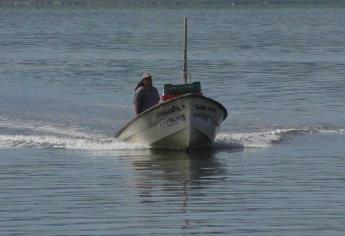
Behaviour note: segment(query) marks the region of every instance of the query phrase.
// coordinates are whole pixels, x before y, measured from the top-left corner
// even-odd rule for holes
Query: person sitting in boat
[[[138,115],[146,110],[159,103],[160,99],[160,97],[157,89],[152,84],[152,77],[150,73],[145,73],[142,78],[142,79],[137,85],[135,89],[135,91],[134,102],[136,115]]]

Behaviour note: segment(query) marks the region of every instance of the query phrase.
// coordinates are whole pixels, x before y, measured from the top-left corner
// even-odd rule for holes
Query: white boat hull
[[[118,133],[116,137],[121,141],[146,144],[153,148],[173,149],[186,150],[211,147],[222,122],[227,117],[227,111],[221,104],[209,98],[202,96],[190,94],[186,94],[177,98],[167,101],[161,103],[142,113],[130,122],[122,129]]]

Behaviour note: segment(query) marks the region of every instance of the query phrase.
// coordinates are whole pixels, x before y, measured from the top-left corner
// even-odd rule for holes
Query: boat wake
[[[118,141],[114,138],[103,134],[91,132],[90,131],[86,132],[76,127],[71,127],[61,126],[37,122],[31,122],[9,121],[0,118],[0,149],[11,148],[49,148],[58,149],[75,150],[98,151],[125,150],[130,149],[148,149],[147,145],[136,144],[132,144]]]
[[[222,148],[267,148],[271,146],[280,142],[286,138],[289,137],[311,133],[327,133],[344,134],[344,129],[339,129],[317,128],[306,128],[298,129],[292,128],[294,129],[279,129],[264,131],[259,131],[244,133],[221,133],[217,135],[215,142],[215,147]]]
[[[76,127],[55,126],[50,124],[38,123],[9,122],[9,121],[0,119],[0,149],[27,148],[48,148],[57,149],[95,151],[108,151],[142,149],[148,149],[148,145],[134,144],[124,142],[120,142],[114,138],[102,134],[82,131]],[[217,135],[215,142],[215,148],[267,148],[283,140],[288,137],[310,133],[329,133],[344,134],[344,129],[307,128],[303,129],[279,129],[241,133],[221,133]]]
[[[144,145],[120,142],[113,138],[105,138],[99,139],[91,138],[78,138],[60,137],[45,135],[41,136],[33,135],[0,135],[0,148],[52,148],[59,149],[76,150],[99,151],[123,150],[132,149],[148,149],[148,147]]]

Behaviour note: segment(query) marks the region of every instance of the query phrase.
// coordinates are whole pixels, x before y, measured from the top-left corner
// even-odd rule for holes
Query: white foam
[[[3,128],[11,130],[17,134],[12,135],[10,134],[0,134],[0,148],[53,148],[73,150],[108,151],[114,150],[147,149],[147,145],[136,144],[132,144],[124,142],[120,142],[115,139],[105,135],[92,133],[89,133],[82,131],[76,127],[69,127],[40,122],[13,120],[8,120],[0,117],[0,128]],[[23,134],[23,129],[27,134]]]
[[[342,134],[340,135],[344,134],[345,129],[319,129],[318,132],[321,133],[325,133],[338,134]]]
[[[0,135],[0,147],[5,148],[23,148],[27,147],[34,148],[53,148],[73,150],[79,150],[102,151],[120,150],[141,149],[145,149],[149,148],[145,145],[125,143],[126,142],[120,142],[115,139],[110,138],[106,139],[97,139],[99,140],[92,139],[70,138],[64,138],[53,136],[47,136],[25,135]]]
[[[60,126],[52,124],[42,123],[44,122],[20,121],[10,121],[2,118],[2,120],[0,117],[0,128],[15,129],[22,129],[29,130],[36,133],[39,132],[39,133],[50,134],[65,136],[71,137],[88,138],[91,136],[93,137],[97,137],[101,138],[105,136],[103,136],[99,134],[91,134],[84,132],[80,130],[76,127],[70,127]]]
[[[216,146],[225,147],[229,146],[230,147],[237,147],[260,148],[266,148],[271,146],[274,142],[278,142],[281,138],[281,134],[285,132],[284,131],[279,129],[272,131],[259,132],[241,133],[222,133],[218,134],[216,138],[215,143]]]
[[[15,135],[7,133],[5,134],[0,134],[0,148],[54,148],[72,150],[105,151],[119,150],[148,149],[148,145],[132,144],[118,141],[114,138],[101,134],[88,133],[76,127],[68,127],[38,122],[24,121],[26,122],[8,120],[0,117],[0,128],[10,129]],[[290,134],[313,133],[327,133],[344,134],[344,129],[326,128],[303,128],[299,129],[295,128],[293,129],[278,129],[262,131],[231,133],[221,133],[217,135],[215,142],[215,147],[228,148],[266,148],[270,147],[281,140],[285,135]]]
[[[313,128],[303,128],[299,129],[295,128],[293,129],[277,129],[269,131],[260,131],[244,133],[221,133],[217,135],[215,142],[215,147],[227,147],[262,148],[266,148],[270,147],[281,140],[285,135],[291,134],[314,133],[327,133],[340,134],[344,134],[344,129],[335,129]]]

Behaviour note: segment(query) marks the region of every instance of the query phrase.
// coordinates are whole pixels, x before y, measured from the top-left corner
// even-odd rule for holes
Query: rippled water
[[[277,235],[343,235],[345,228],[343,224],[345,205],[343,184],[345,177],[345,135],[345,82],[344,78],[345,8],[268,8],[196,9],[177,9],[0,9],[0,235],[188,235],[192,234]],[[186,154],[181,152],[148,150],[146,146],[117,142],[113,135],[134,115],[132,103],[133,88],[143,72],[149,70],[153,75],[155,84],[161,92],[163,83],[172,83],[180,80],[182,61],[182,23],[184,15],[189,17],[189,63],[192,80],[202,81],[203,93],[225,104],[231,114],[224,123],[213,149]]]

